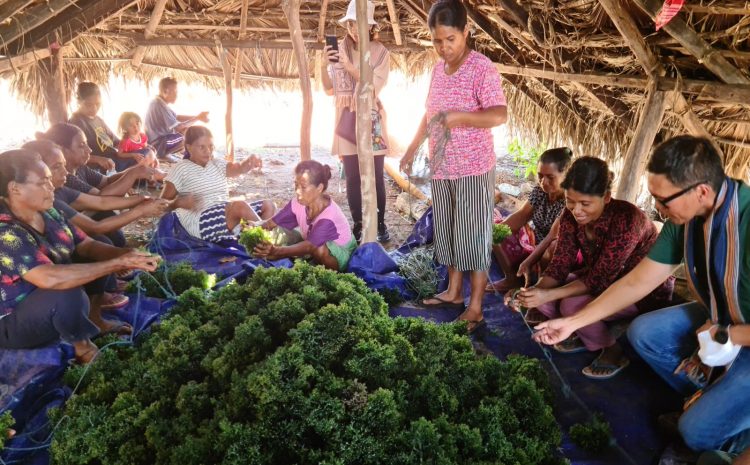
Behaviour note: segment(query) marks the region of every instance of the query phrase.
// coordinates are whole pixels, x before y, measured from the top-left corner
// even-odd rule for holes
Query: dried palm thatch
[[[599,84],[566,79],[506,74],[504,86],[509,100],[511,131],[535,142],[571,145],[578,153],[600,155],[617,162],[626,152],[632,138],[645,100],[645,86],[623,87],[610,77],[644,77],[654,73],[633,51],[631,39],[621,34],[600,0],[463,0],[471,14],[472,44],[496,62],[524,69],[548,70],[573,75],[592,73],[607,77]],[[224,43],[243,87],[298,88],[298,71],[281,0],[169,0],[153,34],[147,40],[144,35],[157,0],[65,0],[81,9],[80,22],[91,22],[66,41],[65,80],[68,86],[81,78],[106,83],[111,75],[147,80],[167,73],[220,90],[224,84],[216,43]],[[663,70],[658,73],[678,83],[694,79],[716,84],[728,79],[711,64],[719,57],[736,72],[734,82],[750,82],[746,69],[750,58],[750,0],[694,0],[684,7],[678,18],[704,42],[709,55],[697,58],[691,49],[664,30],[655,31],[653,19],[643,11],[661,0],[620,0],[618,9],[633,22]],[[694,114],[722,149],[729,172],[746,178],[750,167],[750,116],[746,99],[730,99],[684,91],[681,100],[667,110],[658,139],[685,132],[685,113]],[[392,50],[392,66],[414,77],[430,70],[436,60],[425,19],[433,0],[392,0],[397,17],[389,16],[386,0],[375,0],[381,40]],[[4,43],[8,54],[16,55],[47,44],[56,34],[64,38],[74,26],[31,21],[43,3],[51,9],[57,0],[0,0],[0,43]],[[337,20],[344,15],[348,0],[300,0],[300,22],[308,53],[308,69],[315,70],[323,33],[344,33]],[[6,69],[5,74],[12,77],[16,91],[39,113],[43,109],[42,80],[37,66]],[[85,17],[95,2],[100,10],[111,4],[112,13],[95,25]],[[141,67],[132,68],[131,59],[137,47],[146,47]],[[11,41],[5,40],[15,24],[30,27]],[[241,24],[243,8],[247,6],[247,24]],[[23,6],[12,12],[12,5]],[[234,48],[242,40],[243,48]]]

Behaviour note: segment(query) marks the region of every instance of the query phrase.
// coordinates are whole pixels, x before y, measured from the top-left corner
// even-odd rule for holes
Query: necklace
[[[451,70],[449,69],[448,62],[444,63],[444,70],[445,74],[450,75],[454,74],[461,66],[467,57],[471,50],[468,46],[467,46],[457,62],[455,69]]]

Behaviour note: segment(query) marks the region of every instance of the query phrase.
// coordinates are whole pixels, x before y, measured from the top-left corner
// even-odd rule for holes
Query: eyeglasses
[[[708,183],[706,181],[701,181],[690,186],[674,194],[662,199],[654,196],[655,201],[664,207],[668,209],[668,204],[674,200],[682,196],[688,192],[702,184]]]

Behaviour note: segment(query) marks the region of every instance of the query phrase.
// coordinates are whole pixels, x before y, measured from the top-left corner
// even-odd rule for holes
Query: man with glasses
[[[750,465],[750,312],[750,188],[746,183],[726,177],[719,155],[707,139],[680,135],[656,147],[647,166],[648,186],[660,214],[668,219],[647,258],[576,315],[540,323],[534,337],[539,342],[553,344],[563,341],[578,329],[608,317],[642,298],[671,275],[677,266],[684,262],[689,287],[695,301],[641,315],[629,327],[628,336],[634,348],[668,384],[687,398],[678,426],[685,443],[695,451],[720,451],[727,463]],[[731,355],[723,360],[709,361],[708,352],[697,355],[698,334],[707,330],[711,340],[704,345]]]

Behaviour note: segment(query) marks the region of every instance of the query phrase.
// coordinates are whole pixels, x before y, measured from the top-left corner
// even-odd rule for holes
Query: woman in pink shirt
[[[464,306],[463,289],[463,273],[469,271],[471,275],[471,295],[469,303],[458,319],[467,321],[470,334],[485,324],[481,305],[491,259],[491,253],[495,172],[495,157],[491,128],[502,124],[507,120],[506,102],[500,83],[499,76],[491,60],[468,47],[467,11],[459,0],[449,0],[434,4],[429,13],[428,24],[436,50],[442,59],[434,68],[426,105],[426,112],[415,137],[401,161],[402,169],[409,173],[416,152],[423,139],[428,135],[432,175],[432,186],[435,227],[435,259],[449,268],[449,284],[446,291],[422,302],[426,306]],[[450,130],[450,138],[446,137],[446,130]]]

